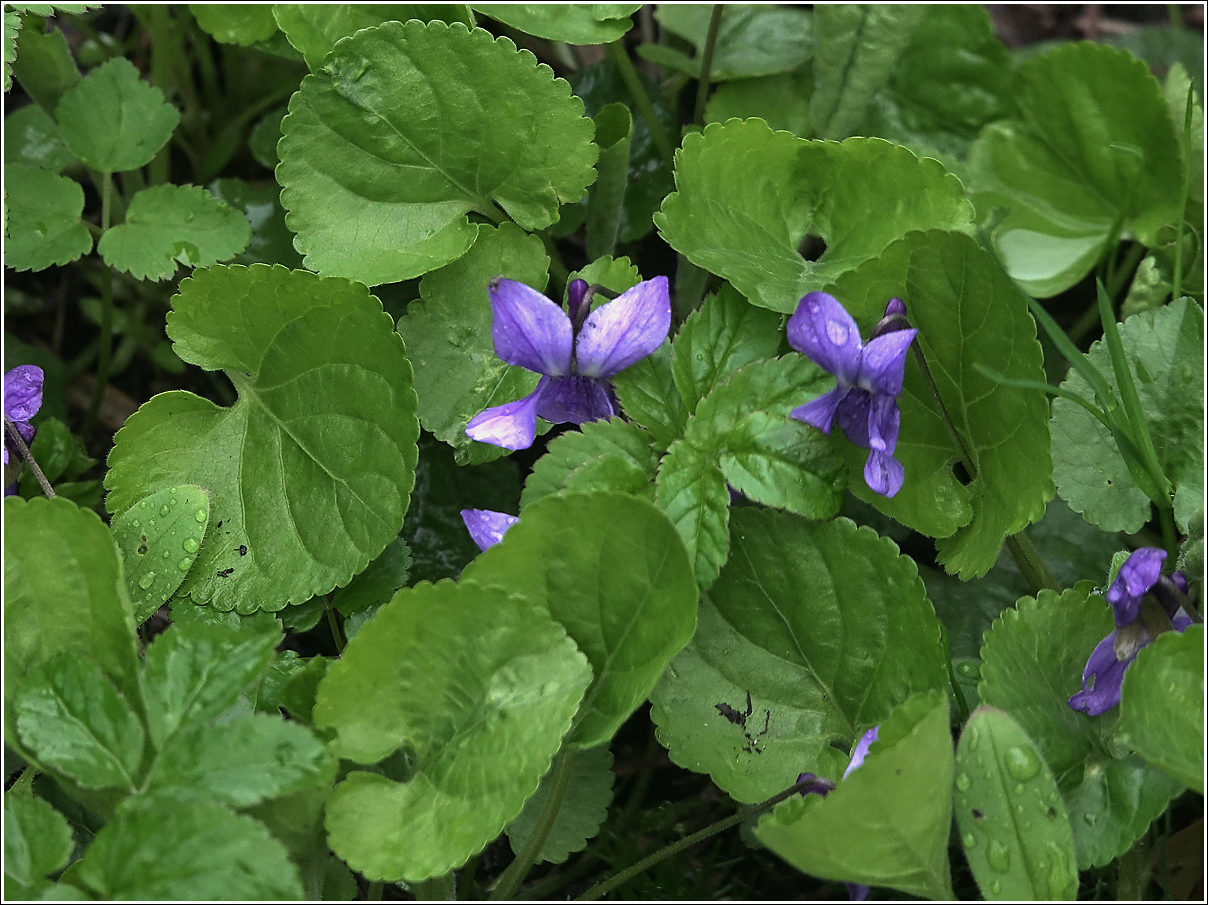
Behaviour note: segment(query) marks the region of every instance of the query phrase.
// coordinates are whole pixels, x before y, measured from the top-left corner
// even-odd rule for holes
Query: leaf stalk
[[[657,115],[652,102],[642,83],[621,39],[606,46],[608,56],[615,64],[641,115],[648,125],[656,146],[669,169],[674,169],[674,147]]]
[[[490,896],[490,901],[511,900],[536,860],[556,820],[568,787],[574,751],[564,750],[556,758],[549,792],[535,826],[516,857],[501,876]]]
[[[718,3],[713,6],[709,23],[707,35],[701,58],[701,66],[694,112],[692,122],[704,125],[705,112],[711,77],[714,54],[722,15],[724,11],[724,4]]]

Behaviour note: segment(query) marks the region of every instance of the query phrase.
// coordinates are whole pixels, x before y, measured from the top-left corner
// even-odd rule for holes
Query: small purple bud
[[[587,291],[589,287],[587,282],[581,279],[577,279],[570,282],[567,290],[569,314],[576,333],[589,312],[589,297]]]
[[[800,790],[799,794],[803,796],[811,794],[816,794],[824,797],[835,789],[835,783],[824,777],[820,777],[810,773],[802,773],[798,775],[797,785],[808,781],[810,784]]]
[[[898,316],[906,316],[906,307],[900,298],[893,297],[887,304],[884,315],[885,317]]]
[[[870,341],[882,335],[912,328],[907,316],[906,308],[901,299],[895,297],[890,300],[886,307],[884,315],[871,332]]]

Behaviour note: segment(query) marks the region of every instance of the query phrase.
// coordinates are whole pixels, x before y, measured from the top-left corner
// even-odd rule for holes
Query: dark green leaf
[[[730,501],[724,474],[717,464],[685,439],[673,444],[660,465],[656,483],[655,502],[675,527],[691,559],[697,584],[703,590],[707,590],[715,579],[728,554],[729,544],[727,529]]]
[[[758,118],[764,120],[774,131],[788,131],[801,138],[810,138],[812,129],[808,104],[814,87],[812,67],[805,65],[796,71],[758,78],[736,80],[719,85],[710,97],[706,109],[706,123],[724,123],[733,118]]]
[[[6,117],[4,123],[4,161],[6,166],[21,165],[45,169],[58,174],[74,160],[61,139],[57,126],[48,113],[36,104],[30,104],[15,111]]]
[[[15,271],[42,270],[53,265],[64,265],[77,259],[92,250],[92,237],[81,219],[84,202],[83,190],[75,181],[47,170],[18,165],[5,166],[6,218],[4,264]]]
[[[362,29],[393,21],[405,22],[412,19],[427,21],[438,19],[451,23],[459,22],[472,27],[473,21],[466,6],[459,4],[273,4],[272,14],[291,45],[303,54],[310,70],[318,70],[329,52],[337,41]]]
[[[65,866],[73,850],[72,830],[65,817],[46,801],[28,792],[22,793],[7,790],[4,795],[4,854],[5,898],[16,897],[13,883],[29,889]]]
[[[258,4],[189,4],[189,9],[200,27],[221,43],[249,46],[268,39],[278,30],[273,14],[273,6]]]
[[[295,269],[301,269],[302,259],[293,246],[293,236],[285,225],[285,216],[278,197],[279,191],[275,184],[257,186],[238,179],[225,178],[216,180],[208,186],[209,193],[244,215],[252,227],[251,238],[245,250],[235,256],[234,263],[250,265],[255,263],[280,264]]]
[[[613,386],[626,416],[648,430],[662,449],[666,449],[682,435],[688,418],[688,411],[674,381],[670,342],[664,342],[653,354],[629,367],[613,378]]]
[[[410,548],[405,540],[399,537],[389,544],[381,554],[362,572],[355,576],[347,586],[337,589],[332,596],[332,606],[346,617],[388,601],[396,591],[407,584],[413,562]]]
[[[623,475],[633,475],[632,489],[638,489],[637,476],[641,476],[647,484],[654,479],[659,457],[649,434],[639,426],[615,418],[584,424],[580,431],[567,431],[549,442],[546,454],[535,463],[526,483],[520,502],[523,508],[550,494],[565,490],[610,489],[605,487],[584,487],[588,480],[607,483],[613,478],[619,478],[623,483],[627,480]],[[598,462],[607,462],[605,474],[594,464]],[[626,486],[613,489],[630,489]]]
[[[622,103],[606,105],[596,117],[596,142],[600,149],[600,156],[596,167],[598,175],[589,192],[589,207],[586,227],[586,248],[589,259],[612,254],[616,245],[626,185],[633,120],[628,108]]]
[[[582,851],[590,840],[596,836],[608,815],[608,807],[612,800],[615,777],[612,771],[613,757],[607,746],[574,753],[568,785],[554,824],[538,856],[541,861],[563,863],[571,853]],[[548,785],[552,779],[552,773],[547,773],[537,791],[526,803],[520,815],[507,826],[507,833],[514,852],[519,853],[536,824],[548,794]]]
[[[29,27],[29,22],[25,22],[17,38],[16,51],[17,57],[13,64],[13,75],[33,100],[49,114],[54,112],[57,104],[64,93],[80,81],[80,73],[63,32],[58,30],[46,31],[38,27]]]
[[[768,75],[796,69],[814,54],[813,20],[809,13],[798,8],[749,5],[727,5],[719,23],[710,78],[714,82]],[[700,78],[701,56],[706,43],[713,6],[705,4],[661,4],[655,15],[662,28],[696,46],[696,55],[692,57],[667,44],[641,44],[637,51],[646,59],[683,72],[694,78]]]
[[[538,37],[579,45],[607,44],[618,40],[630,30],[632,23],[629,17],[639,9],[641,4],[632,3],[614,4],[488,4],[474,3],[472,8],[511,27]]]

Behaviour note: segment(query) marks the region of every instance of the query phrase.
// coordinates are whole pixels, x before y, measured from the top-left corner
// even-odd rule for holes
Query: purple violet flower
[[[829,434],[836,420],[850,443],[870,451],[864,470],[866,483],[874,492],[892,498],[904,483],[904,466],[892,456],[899,436],[900,416],[897,400],[902,388],[907,350],[918,330],[907,326],[904,304],[898,298],[890,299],[883,318],[866,345],[861,344],[857,325],[842,305],[828,293],[810,292],[802,298],[787,327],[790,345],[836,377],[836,389],[794,410],[790,415]]]
[[[469,534],[481,551],[500,542],[507,531],[518,521],[518,517],[491,510],[465,509],[460,513]]]
[[[520,400],[485,410],[470,421],[465,431],[472,439],[514,450],[529,448],[534,440],[537,416],[553,423],[583,423],[616,415],[609,378],[654,352],[667,337],[671,316],[667,277],[659,276],[639,284],[589,314],[586,282],[577,279],[568,287],[569,316],[559,305],[522,283],[498,277],[491,281],[488,288],[493,313],[492,336],[498,358],[543,375],[534,392]]]
[[[879,726],[875,726],[863,735],[853,751],[848,765],[843,774],[844,779],[852,772],[861,766],[873,742],[878,738]],[[824,797],[835,789],[835,783],[823,777],[818,777],[810,773],[803,773],[798,776],[798,784],[807,780],[813,780],[810,786],[802,790],[801,795],[816,794]],[[865,901],[872,887],[863,884],[845,882],[851,901]]]
[[[1185,578],[1179,571],[1168,577],[1161,576],[1161,568],[1168,553],[1157,548],[1138,548],[1124,562],[1106,594],[1107,601],[1112,607],[1117,629],[1108,634],[1096,647],[1088,659],[1082,678],[1083,690],[1069,698],[1069,706],[1094,717],[1106,712],[1119,703],[1124,674],[1140,650],[1159,634],[1172,628],[1182,633],[1193,621],[1179,607],[1179,598],[1189,588]],[[1153,597],[1146,599],[1152,589]]]
[[[7,372],[4,377],[3,404],[5,420],[13,425],[28,447],[37,432],[29,420],[40,410],[42,404],[44,373],[40,367],[33,365],[20,365]],[[20,464],[19,452],[10,440],[7,424],[4,431],[3,463],[6,469],[4,496],[15,495],[17,491],[16,474]],[[9,480],[9,469],[11,461],[13,478]]]

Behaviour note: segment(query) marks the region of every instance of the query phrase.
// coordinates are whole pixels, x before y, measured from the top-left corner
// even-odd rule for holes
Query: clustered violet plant
[[[1003,9],[966,4],[5,5],[5,899],[193,900],[815,898],[895,895],[933,899],[1196,898],[1204,791],[1202,134],[1197,42],[1137,7],[1104,7],[1135,53],[1104,39],[1013,50],[996,36]]]

